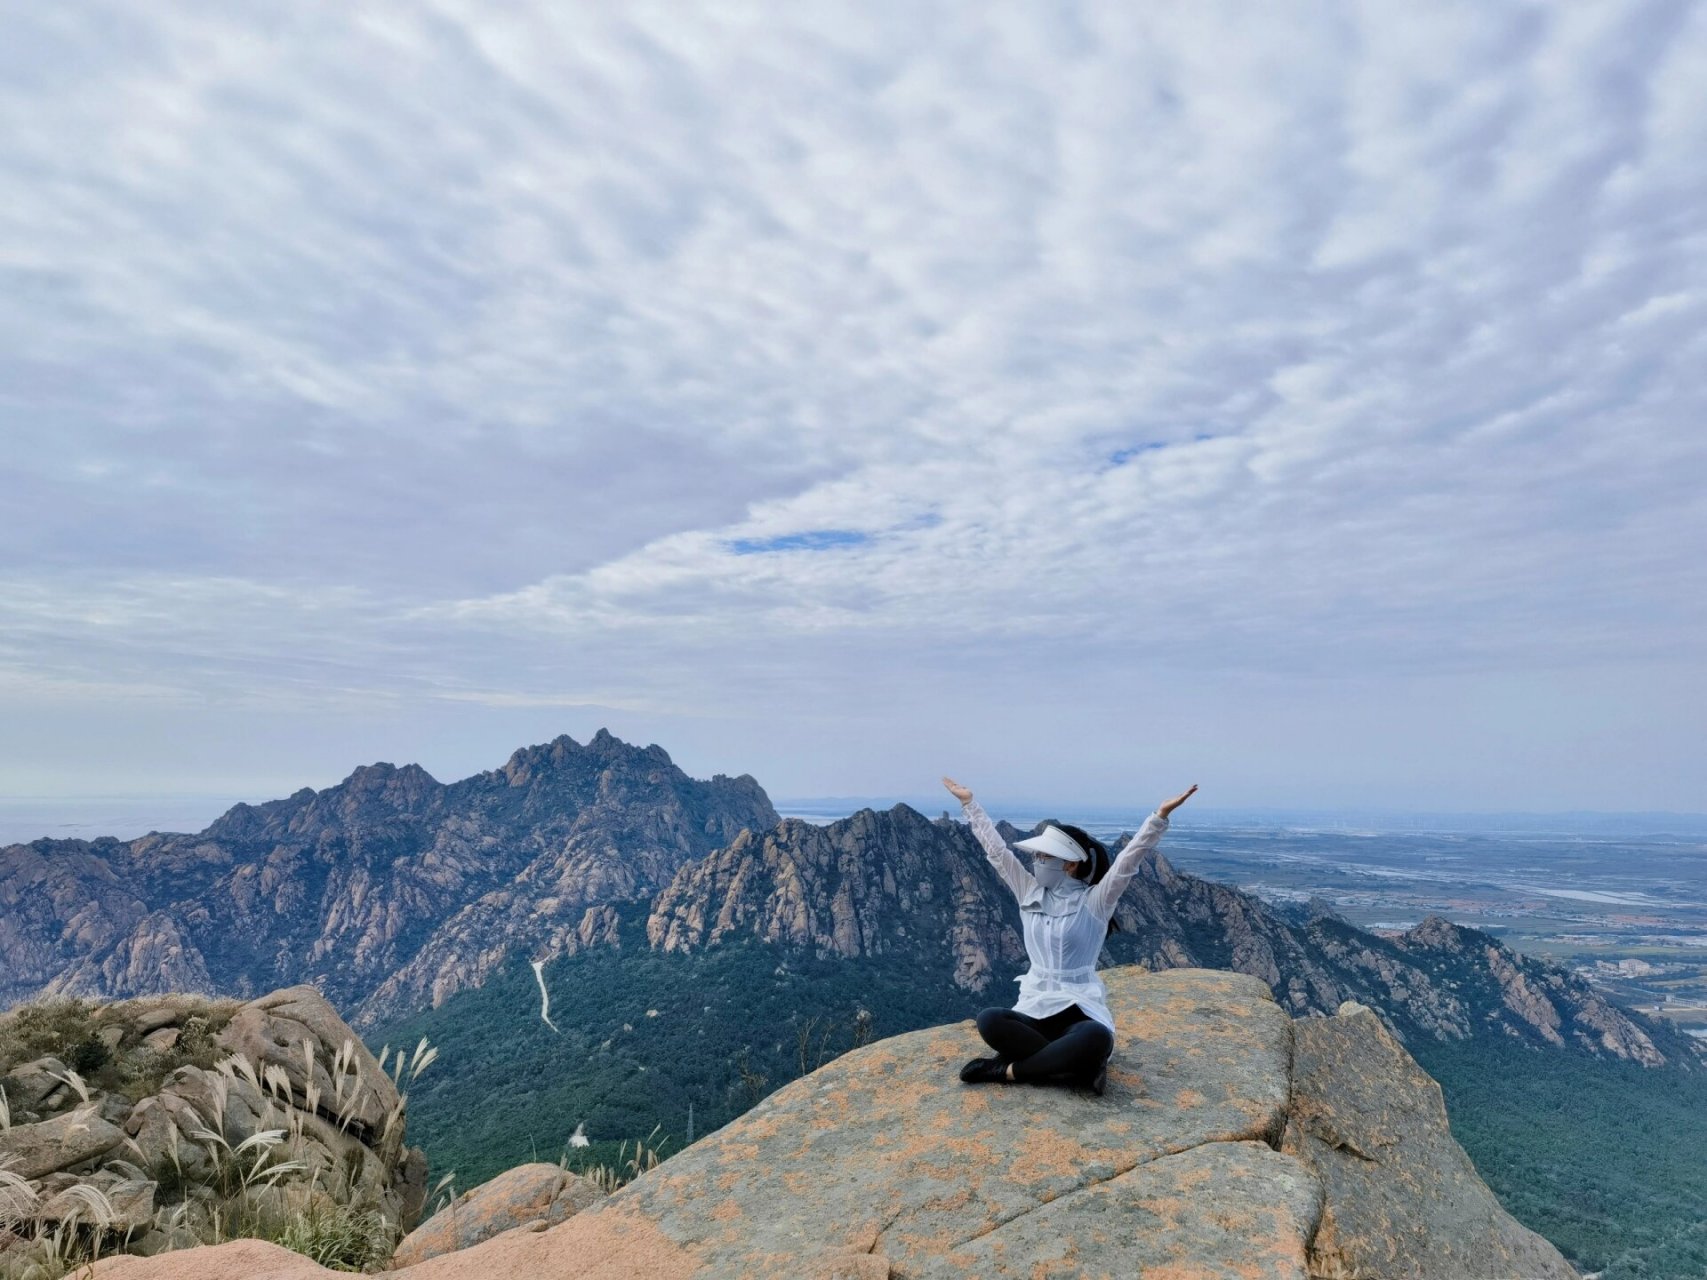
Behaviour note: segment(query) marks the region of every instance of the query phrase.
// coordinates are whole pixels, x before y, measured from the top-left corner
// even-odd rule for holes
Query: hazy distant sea
[[[1645,812],[1482,812],[1476,813],[1229,808],[1194,805],[1178,814],[1175,824],[1218,829],[1337,833],[1350,836],[1402,833],[1444,833],[1598,835],[1620,838],[1643,835],[1707,836],[1707,813]],[[992,816],[1025,828],[1047,818],[1079,824],[1094,834],[1138,829],[1150,809],[1138,807],[987,801],[983,804]],[[825,825],[866,807],[885,811],[900,800],[932,818],[946,812],[959,821],[960,805],[945,793],[935,796],[888,798],[844,797],[772,799],[779,814]]]
[[[39,798],[35,797],[0,797],[0,846],[43,838],[91,840],[104,835],[127,840],[154,831],[198,833],[238,801],[236,797],[214,796],[174,796],[135,798],[89,797]]]

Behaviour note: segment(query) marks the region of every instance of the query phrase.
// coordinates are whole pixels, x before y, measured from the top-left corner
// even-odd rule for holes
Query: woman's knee
[[[1010,1015],[1012,1011],[1006,1008],[991,1007],[980,1010],[976,1016],[975,1021],[977,1029],[982,1036],[988,1037],[992,1030],[1011,1020]]]
[[[1073,1033],[1087,1051],[1105,1060],[1111,1053],[1114,1045],[1114,1035],[1102,1024],[1092,1021],[1080,1024],[1073,1029]]]

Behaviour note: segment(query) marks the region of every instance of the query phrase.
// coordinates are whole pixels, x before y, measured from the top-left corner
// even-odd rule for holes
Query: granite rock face
[[[400,1244],[393,1259],[393,1267],[403,1267],[478,1244],[507,1230],[536,1223],[539,1229],[556,1225],[600,1200],[603,1194],[592,1182],[552,1164],[536,1163],[516,1167],[461,1195],[409,1234]]]
[[[1566,1280],[1575,1274],[1553,1248],[1512,1219],[1498,1203],[1450,1134],[1440,1086],[1421,1070],[1369,1009],[1348,1003],[1335,1018],[1301,1020],[1295,1024],[1292,1098],[1282,1150],[1308,1161],[1323,1181],[1322,1221],[1310,1248],[1311,1275],[1326,1280],[1405,1275],[1422,1280],[1462,1280],[1484,1276],[1509,1276],[1535,1280]]]
[[[747,828],[769,830],[779,819],[761,787],[749,776],[692,780],[658,746],[636,748],[602,730],[584,746],[567,737],[516,752],[504,767],[446,786],[416,766],[363,766],[338,786],[260,805],[237,805],[200,834],[152,834],[133,841],[39,841],[0,849],[0,1007],[47,994],[127,997],[166,991],[217,992],[247,998],[304,981],[318,987],[363,1025],[441,1002],[459,990],[479,985],[504,962],[563,954],[601,935],[586,920],[587,910],[657,892],[682,864],[728,844]]]
[[[946,961],[958,986],[975,991],[987,987],[994,967],[1022,962],[1025,953],[1017,932],[1003,922],[1007,902],[995,892],[982,861],[969,858],[962,829],[930,821],[903,804],[884,813],[868,810],[826,827],[787,819],[768,832],[749,831],[721,851],[684,867],[653,901],[646,932],[652,947],[666,951],[690,951],[746,936],[844,958],[913,951],[922,955],[948,939]]]
[[[96,1107],[87,1105],[36,1123],[16,1125],[0,1131],[0,1165],[16,1176],[28,1180],[40,1179],[51,1173],[72,1168],[113,1151],[123,1140],[124,1132],[98,1115]]]
[[[881,1280],[885,1278],[1150,1276],[1179,1280],[1307,1280],[1347,1276],[1426,1280],[1451,1258],[1459,1280],[1573,1275],[1556,1251],[1499,1213],[1449,1134],[1428,1080],[1368,1013],[1293,1022],[1255,979],[1227,972],[1122,970],[1105,974],[1120,1034],[1105,1097],[1020,1085],[961,1085],[956,1068],[983,1048],[969,1022],[914,1032],[861,1048],[778,1091],[744,1116],[554,1228],[532,1224],[402,1269],[409,1280],[805,1277]],[[124,1280],[194,1280],[252,1270],[288,1280],[333,1274],[245,1244],[98,1265],[96,1275]],[[1368,1168],[1344,1169],[1358,1142],[1378,1149]]]

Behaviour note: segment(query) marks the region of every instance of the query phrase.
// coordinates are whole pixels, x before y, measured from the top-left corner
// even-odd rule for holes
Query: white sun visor
[[[1056,826],[1047,825],[1040,834],[1018,842],[1013,847],[1036,853],[1048,854],[1067,862],[1083,861],[1087,855],[1081,846],[1073,838]]]

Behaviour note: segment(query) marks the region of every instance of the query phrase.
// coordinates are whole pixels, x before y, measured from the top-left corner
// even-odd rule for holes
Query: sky
[[[993,799],[1145,805],[1197,782],[1204,805],[1424,810],[1707,810],[1707,6],[1686,3],[1200,4],[101,4],[24,6],[0,52],[0,796],[273,796],[334,783],[361,762],[417,761],[448,782],[561,733],[661,744],[691,775],[753,773],[774,797],[928,795],[945,772]]]

